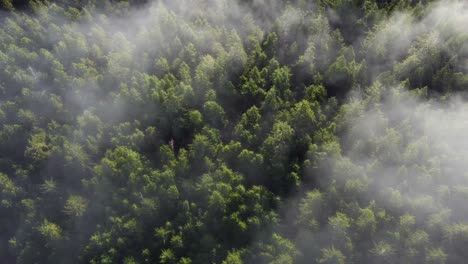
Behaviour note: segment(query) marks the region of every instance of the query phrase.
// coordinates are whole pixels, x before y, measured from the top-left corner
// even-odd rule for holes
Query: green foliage
[[[48,241],[54,241],[59,240],[62,236],[62,230],[57,224],[47,221],[49,220],[44,220],[40,226],[39,225],[38,230],[43,237]]]
[[[185,263],[463,263],[468,257],[465,249],[468,239],[466,200],[467,188],[464,109],[452,101],[451,94],[466,90],[468,79],[465,21],[466,6],[455,0],[443,4],[404,0],[237,1],[202,2],[125,0],[16,1],[2,0],[0,4],[0,245],[0,259],[7,263]],[[455,123],[443,123],[453,110],[444,104],[455,105],[461,116]],[[436,125],[420,117],[429,111],[438,120]]]
[[[388,243],[383,241],[379,241],[381,242],[376,243],[374,247],[371,250],[371,254],[375,257],[376,261],[382,261],[380,262],[388,261],[386,262],[391,261],[395,253],[395,249]]]
[[[305,199],[304,197],[299,206],[300,212],[298,218],[298,223],[307,227],[315,231],[319,230],[321,217],[320,213],[323,207],[323,195],[318,190],[314,190],[314,191],[307,193]]]
[[[318,263],[337,264],[342,264],[346,263],[346,259],[344,255],[338,250],[332,247],[333,248],[326,248],[322,250],[322,255],[320,259],[319,258]]]
[[[19,195],[21,189],[17,187],[15,183],[6,175],[2,173],[0,173],[0,206],[4,208],[9,208],[13,206],[13,198],[14,198]]]
[[[77,217],[83,216],[86,211],[87,207],[87,201],[83,198],[79,196],[75,195],[71,195],[67,200],[64,207],[64,212],[68,215],[72,216]]]
[[[229,252],[226,258],[222,263],[223,264],[243,264],[242,257],[241,253],[237,251],[233,251],[235,252]]]
[[[427,263],[437,263],[439,264],[446,263],[447,255],[442,249],[438,248],[434,248],[427,251],[426,259]]]
[[[29,141],[29,146],[27,147],[25,152],[25,156],[30,158],[33,162],[38,162],[46,160],[50,154],[49,148],[50,148],[47,144],[45,131],[40,131],[39,133],[32,135],[32,136]]]

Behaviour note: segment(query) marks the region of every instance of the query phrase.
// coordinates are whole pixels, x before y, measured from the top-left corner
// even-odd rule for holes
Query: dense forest
[[[461,0],[147,0],[92,0],[30,1],[0,0],[0,263],[215,263],[226,264],[255,263],[468,263],[468,112],[468,2]]]

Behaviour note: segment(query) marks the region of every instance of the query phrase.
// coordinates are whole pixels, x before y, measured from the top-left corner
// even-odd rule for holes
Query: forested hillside
[[[0,0],[0,263],[228,263],[468,263],[468,102],[468,3],[463,0],[188,0],[110,0],[28,1]]]

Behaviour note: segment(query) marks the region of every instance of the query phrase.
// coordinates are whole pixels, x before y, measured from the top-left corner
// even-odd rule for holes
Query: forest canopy
[[[468,107],[466,92],[468,83],[468,4],[462,0],[237,0],[127,0],[93,0],[27,1],[1,0],[0,21],[0,263],[320,263],[463,263],[468,257],[468,172]]]

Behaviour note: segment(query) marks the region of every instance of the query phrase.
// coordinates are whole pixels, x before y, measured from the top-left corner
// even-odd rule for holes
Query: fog
[[[304,263],[323,262],[338,249],[337,263],[353,262],[345,257],[354,254],[369,263],[403,263],[413,261],[395,253],[411,251],[408,255],[418,256],[427,251],[427,259],[415,261],[425,262],[442,247],[450,248],[457,237],[457,230],[468,231],[468,104],[466,93],[451,91],[459,83],[427,81],[438,70],[440,58],[448,58],[447,68],[455,72],[453,79],[462,82],[468,72],[468,4],[461,0],[437,1],[411,14],[401,11],[393,13],[371,28],[356,32],[356,36],[345,39],[331,26],[346,21],[339,13],[322,7],[315,1],[295,6],[271,0],[234,1],[197,0],[154,1],[111,14],[104,9],[89,11],[85,8],[80,17],[72,10],[65,16],[59,14],[55,5],[47,9],[35,9],[31,19],[42,23],[40,28],[29,27],[30,32],[26,32],[1,11],[0,30],[38,40],[36,54],[29,53],[32,46],[27,39],[1,39],[5,46],[16,41],[25,47],[23,51],[10,47],[0,50],[0,66],[13,74],[18,90],[5,95],[4,102],[21,94],[30,99],[20,103],[41,118],[70,122],[72,127],[63,128],[63,136],[74,144],[67,153],[74,159],[82,153],[91,153],[92,158],[101,157],[100,147],[128,144],[125,137],[110,141],[103,131],[120,125],[126,136],[144,137],[137,121],[141,119],[149,123],[162,120],[158,125],[168,128],[158,145],[169,144],[172,149],[181,147],[173,115],[179,102],[166,94],[165,83],[175,82],[170,93],[181,95],[197,107],[208,98],[221,98],[229,102],[229,91],[247,66],[255,64],[247,58],[257,49],[271,49],[277,60],[265,61],[265,69],[276,64],[288,64],[293,70],[290,76],[303,88],[316,83],[338,84],[344,77],[326,69],[341,55],[351,75],[345,94],[329,90],[329,96],[337,94],[340,100],[335,117],[328,121],[339,143],[336,152],[306,157],[313,166],[303,166],[303,176],[314,184],[298,186],[298,191],[284,199],[280,212],[280,227],[252,235],[254,241],[263,239],[265,232],[280,233],[293,242],[302,253],[297,254],[295,261]],[[69,174],[65,168],[61,188],[73,193],[81,183],[72,177],[91,172],[94,168],[87,167]],[[48,181],[58,166],[55,157],[47,157],[38,174]],[[62,94],[63,98],[54,102],[52,109],[44,108],[45,94]],[[460,248],[453,248],[448,258],[451,263],[463,262]],[[402,244],[405,228],[417,230],[407,244]],[[225,108],[232,122],[238,122],[242,113],[232,113],[232,109]],[[144,139],[127,145],[132,149],[144,148]],[[437,244],[432,248],[424,247],[430,233]],[[300,49],[298,58],[288,57],[289,50]],[[87,224],[80,223],[69,229],[87,229]],[[366,68],[350,69],[358,63],[365,63]],[[161,95],[154,92],[156,86],[162,91]],[[139,191],[138,199],[144,200],[143,193]],[[276,31],[276,38],[267,34]],[[263,117],[275,114],[262,112]],[[207,87],[214,87],[215,92],[209,91]]]
[[[347,105],[342,106],[335,122],[342,125],[336,129],[341,143],[341,153],[321,159],[317,169],[306,172],[311,178],[315,174],[320,173],[319,188],[300,199],[290,202],[300,208],[309,205],[312,211],[296,214],[290,210],[284,214],[297,224],[304,225],[304,218],[315,221],[314,228],[299,229],[293,236],[304,253],[299,259],[303,262],[324,260],[328,253],[338,248],[346,256],[348,251],[353,251],[367,259],[366,263],[404,263],[408,261],[423,263],[436,261],[429,256],[436,255],[437,249],[430,249],[426,259],[409,259],[396,252],[409,252],[415,256],[419,254],[427,234],[440,234],[438,246],[451,248],[448,258],[450,262],[463,262],[459,249],[451,243],[457,239],[455,229],[468,224],[468,211],[465,205],[468,182],[468,103],[464,92],[453,92],[441,98],[434,90],[447,91],[446,87],[434,87],[429,91],[412,79],[415,69],[439,56],[451,57],[450,66],[466,75],[467,32],[465,26],[468,20],[468,5],[463,1],[440,1],[433,4],[418,17],[402,12],[396,13],[376,26],[375,33],[361,40],[364,48],[361,52],[369,64],[369,73],[373,82],[368,88],[356,87],[348,94]],[[360,228],[361,222],[369,236],[351,242],[354,230]],[[407,243],[404,233],[405,225],[420,231],[407,235],[415,237],[414,244]],[[376,218],[386,223],[385,227],[372,225],[373,217],[368,218],[366,208],[373,210]],[[350,224],[336,211],[349,212],[348,217],[358,222]],[[398,79],[388,79],[390,73],[404,78]],[[343,197],[344,203],[336,204],[336,197]],[[329,252],[318,249],[329,244]],[[387,218],[389,213],[394,214],[394,218]]]

